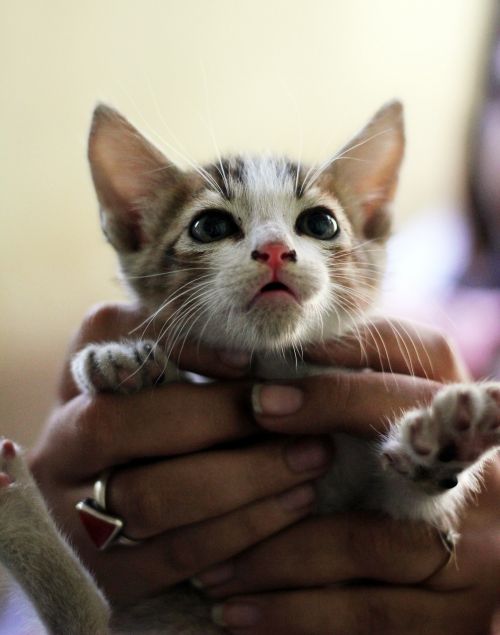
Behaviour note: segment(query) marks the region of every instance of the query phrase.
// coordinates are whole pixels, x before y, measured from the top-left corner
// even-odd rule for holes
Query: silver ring
[[[106,511],[106,494],[108,482],[112,474],[112,469],[107,469],[100,474],[94,483],[93,492],[93,498],[87,498],[77,503],[76,508],[83,526],[86,530],[90,538],[99,550],[105,550],[115,545],[127,546],[127,547],[140,545],[142,541],[129,538],[123,532],[124,520]]]
[[[459,534],[452,530],[439,532],[440,538],[443,545],[448,555],[446,562],[442,566],[440,570],[445,570],[451,563],[457,565],[457,554],[456,549],[459,538]]]
[[[452,530],[444,531],[438,530],[438,537],[445,551],[446,557],[443,563],[439,565],[437,569],[421,583],[426,583],[430,581],[447,569],[453,564],[457,567],[456,547],[459,539],[459,534]]]

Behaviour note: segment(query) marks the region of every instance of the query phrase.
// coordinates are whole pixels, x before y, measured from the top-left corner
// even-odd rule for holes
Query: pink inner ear
[[[125,225],[128,231],[130,250],[133,251],[137,251],[146,244],[146,237],[141,224],[141,215],[137,210],[133,210],[128,213]]]
[[[363,227],[363,234],[368,239],[380,239],[388,237],[391,229],[391,214],[386,210],[380,207],[372,210],[367,213]]]
[[[147,241],[146,236],[142,228],[140,211],[139,213],[135,208],[122,214],[109,214],[109,207],[105,210],[101,208],[101,225],[103,232],[110,243],[119,251],[137,251],[143,247]]]

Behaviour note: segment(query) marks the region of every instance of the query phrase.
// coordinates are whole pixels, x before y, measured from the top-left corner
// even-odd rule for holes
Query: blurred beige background
[[[0,0],[1,141],[0,145],[1,397],[1,432],[28,444],[34,439],[52,402],[56,375],[68,340],[87,308],[95,302],[123,297],[115,279],[115,259],[101,236],[85,156],[87,127],[94,103],[101,99],[116,105],[178,162],[183,154],[200,161],[215,155],[215,141],[220,150],[268,150],[320,160],[336,149],[386,100],[398,95],[406,104],[408,130],[408,151],[398,199],[398,217],[400,224],[426,206],[454,206],[461,198],[465,133],[480,78],[481,61],[489,33],[490,2],[486,0],[241,0],[84,0]]]

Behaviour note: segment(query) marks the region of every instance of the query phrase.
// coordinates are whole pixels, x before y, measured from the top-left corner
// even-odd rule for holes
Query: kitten
[[[306,345],[342,335],[367,318],[377,296],[391,223],[390,208],[405,147],[401,105],[395,101],[380,109],[364,129],[330,161],[309,169],[287,160],[268,157],[234,157],[182,173],[118,113],[103,105],[95,110],[89,145],[90,166],[100,205],[103,231],[117,252],[125,281],[132,294],[163,324],[161,348],[155,341],[104,342],[87,346],[73,360],[72,371],[80,388],[88,393],[106,391],[129,393],[179,378],[179,372],[168,356],[174,345],[188,336],[210,346],[244,350],[253,353],[255,376],[266,380],[329,372],[296,362],[290,354]],[[500,443],[500,384],[455,384],[441,389],[430,406],[406,412],[393,423],[384,439],[375,443],[340,434],[333,435],[337,453],[332,471],[319,483],[321,512],[330,512],[353,507],[384,511],[394,517],[422,519],[442,528],[451,527],[468,492],[477,487],[479,468]],[[56,532],[17,449],[9,440],[0,449],[0,556],[29,593],[50,633],[106,633],[109,615],[106,602]],[[114,632],[207,634],[224,632],[209,621],[209,606],[194,590],[180,585],[163,597],[114,617]],[[62,581],[72,592],[54,588],[45,578],[54,564],[59,568],[50,579]],[[28,514],[32,520],[25,537],[18,533]]]

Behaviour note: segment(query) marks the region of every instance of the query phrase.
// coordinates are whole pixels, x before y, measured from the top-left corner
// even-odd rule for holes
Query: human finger
[[[255,418],[259,425],[270,431],[295,434],[319,434],[329,432],[345,432],[370,438],[387,428],[387,422],[410,408],[430,403],[442,384],[420,378],[393,374],[370,372],[333,372],[329,374],[321,375],[281,383],[255,384],[252,390],[252,405]]]
[[[492,599],[465,591],[445,594],[411,587],[371,587],[362,586],[347,588],[323,588],[237,597],[215,607],[213,613],[215,621],[237,635],[346,635],[367,635],[375,633],[379,635],[416,635],[424,632],[428,635],[440,635],[447,632],[456,635],[483,635],[490,632],[489,627],[493,611]]]
[[[72,482],[93,477],[109,467],[140,459],[171,456],[193,452],[222,443],[256,435],[257,429],[248,406],[250,389],[248,384],[236,381],[207,384],[170,383],[158,388],[129,395],[104,394],[79,396],[55,410],[47,432],[51,437],[51,444],[39,443],[33,454],[34,469],[49,469],[56,476]],[[64,447],[64,454],[59,450]]]
[[[124,520],[124,532],[133,538],[144,538],[159,534],[169,529],[220,516],[252,502],[284,491],[302,482],[318,477],[326,472],[331,458],[329,439],[308,437],[294,440],[280,438],[240,448],[224,449],[200,452],[136,467],[132,466],[116,470],[108,482],[107,495],[107,509]]]
[[[467,381],[470,377],[454,343],[442,332],[435,328],[401,319],[382,317],[377,317],[371,321],[359,325],[350,333],[344,337],[313,346],[306,350],[306,359],[314,363],[326,365],[335,365],[351,368],[368,367],[378,371],[412,375],[441,382],[458,382]]]
[[[85,560],[100,570],[100,581],[108,595],[120,601],[130,603],[136,600],[136,586],[123,585],[123,581],[134,570],[134,579],[141,580],[140,589],[141,595],[157,595],[172,585],[188,579],[210,565],[228,559],[309,514],[313,508],[315,497],[314,487],[308,482],[276,495],[259,500],[222,516],[165,532],[146,541],[132,549],[115,548],[104,552],[98,552],[85,535],[82,535],[82,548],[85,554]]]
[[[70,362],[75,353],[90,343],[113,341],[124,339],[152,339],[162,345],[161,328],[162,324],[156,320],[150,320],[144,309],[135,304],[110,303],[95,306],[86,315],[70,346],[59,388],[60,400],[67,401],[80,393],[74,381],[70,369]],[[221,379],[241,377],[248,372],[250,359],[248,355],[229,350],[217,350],[202,346],[197,342],[183,341],[170,351],[170,358],[183,370],[187,370],[203,375]]]
[[[452,553],[443,535],[427,524],[407,521],[400,521],[370,513],[351,513],[311,518],[265,541],[235,558],[200,573],[199,583],[211,597],[219,598],[249,592],[289,588],[316,587],[362,579],[395,584],[421,584],[434,590],[448,592],[472,587],[490,589],[500,589],[500,561],[498,501],[500,494],[500,456],[483,467],[483,488],[462,511],[455,527],[457,539]]]
[[[325,586],[359,580],[368,580],[396,584],[418,584],[427,579],[446,564],[449,554],[438,532],[424,523],[417,523],[397,521],[384,516],[364,513],[349,513],[345,514],[310,518],[257,545],[252,549],[229,561],[202,573],[198,578],[200,586],[204,586],[209,596],[217,598],[255,591]],[[226,580],[222,579],[221,571],[226,574]]]
[[[486,589],[500,589],[500,542],[498,538],[500,531],[500,516],[498,512],[498,502],[500,498],[500,456],[498,453],[483,465],[481,476],[481,487],[462,510],[455,529],[459,537],[453,556],[447,566],[438,569],[434,575],[426,581],[426,586],[435,590],[446,591],[459,585],[480,587]]]

